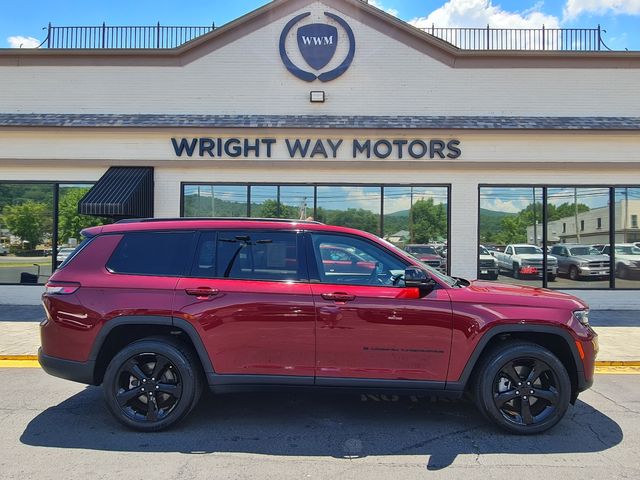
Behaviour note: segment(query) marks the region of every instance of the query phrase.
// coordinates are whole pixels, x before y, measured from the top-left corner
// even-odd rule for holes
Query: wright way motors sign
[[[212,158],[267,158],[287,156],[291,158],[341,158],[366,159],[373,158],[384,159],[388,158],[395,159],[455,159],[461,156],[460,140],[454,139],[380,139],[376,140],[364,139],[355,139],[348,141],[341,139],[284,139],[282,145],[276,138],[221,138],[200,137],[196,138],[170,138],[176,156]]]

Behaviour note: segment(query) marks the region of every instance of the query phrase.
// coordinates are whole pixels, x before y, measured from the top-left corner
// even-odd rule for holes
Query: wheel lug
[[[145,383],[148,381],[145,379],[143,379],[142,382]]]
[[[521,386],[522,384],[522,382],[518,382],[518,384],[516,385]]]
[[[157,379],[153,378],[150,380],[154,381]]]
[[[158,390],[159,388],[159,386],[156,386],[155,389]],[[533,393],[533,392],[534,391],[530,392]]]
[[[145,390],[144,386],[142,389],[141,387],[141,391],[144,392]]]
[[[516,390],[515,394],[518,395],[520,395],[520,391],[518,390]]]
[[[530,394],[534,394],[534,390],[530,390]]]
[[[527,385],[530,386],[531,384],[531,382],[527,382]]]
[[[527,400],[527,396],[526,395],[522,397],[524,398],[522,399]]]

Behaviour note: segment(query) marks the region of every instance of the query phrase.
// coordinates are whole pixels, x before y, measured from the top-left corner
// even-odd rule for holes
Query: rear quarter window
[[[107,269],[113,273],[164,276],[183,276],[190,265],[193,251],[193,244],[195,237],[195,232],[135,232],[133,233],[125,233],[106,265]]]

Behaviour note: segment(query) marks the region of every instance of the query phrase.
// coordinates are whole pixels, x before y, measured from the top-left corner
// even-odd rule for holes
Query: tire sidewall
[[[175,345],[155,340],[140,340],[125,347],[113,357],[106,370],[103,383],[103,389],[105,400],[110,411],[119,421],[128,427],[141,431],[158,431],[164,429],[177,422],[190,412],[194,405],[197,398],[198,386],[197,372],[187,356]],[[166,357],[178,371],[182,385],[182,394],[175,408],[164,418],[156,422],[150,423],[136,421],[127,416],[120,407],[116,399],[117,385],[117,375],[121,366],[131,358],[142,353],[154,353]]]
[[[523,435],[540,433],[553,427],[562,419],[568,408],[571,396],[571,381],[564,365],[550,352],[539,345],[518,343],[500,347],[493,352],[479,372],[480,376],[477,380],[476,399],[478,406],[487,418],[502,428],[510,432]],[[496,376],[505,364],[522,357],[539,359],[544,362],[552,369],[558,380],[559,399],[555,412],[543,422],[529,426],[517,425],[505,419],[493,400],[493,383]]]

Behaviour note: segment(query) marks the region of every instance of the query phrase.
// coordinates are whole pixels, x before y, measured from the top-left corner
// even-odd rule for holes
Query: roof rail
[[[261,222],[297,223],[318,224],[323,224],[321,222],[310,220],[289,219],[275,218],[265,218],[229,217],[176,217],[174,218],[134,218],[124,219],[114,222],[118,224],[135,223],[164,222],[162,221],[238,221]]]

